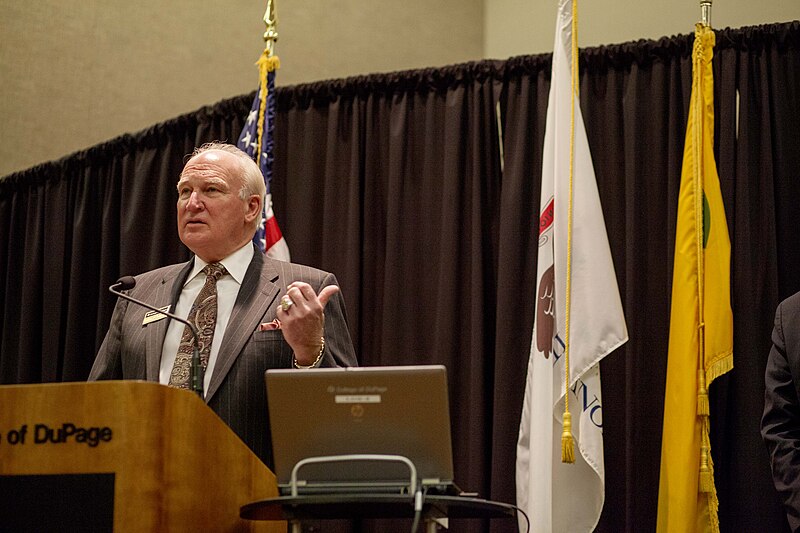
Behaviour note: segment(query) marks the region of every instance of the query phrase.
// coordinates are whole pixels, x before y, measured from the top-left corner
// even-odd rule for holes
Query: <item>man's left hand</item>
[[[287,291],[278,307],[277,315],[281,322],[281,330],[286,341],[293,349],[296,363],[301,366],[308,366],[315,362],[322,347],[322,338],[324,334],[324,309],[328,301],[340,288],[334,284],[324,287],[318,295],[308,283],[296,281],[287,286]],[[288,308],[283,307],[283,299],[288,297],[292,303]]]

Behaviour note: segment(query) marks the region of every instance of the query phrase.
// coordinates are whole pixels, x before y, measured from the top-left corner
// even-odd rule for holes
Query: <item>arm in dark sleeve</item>
[[[798,384],[793,367],[797,365],[800,354],[792,352],[799,347],[791,342],[787,345],[787,334],[794,340],[795,333],[791,330],[785,329],[795,317],[788,316],[782,303],[776,311],[775,323],[772,335],[772,347],[769,354],[765,375],[765,403],[761,426],[761,433],[769,453],[774,484],[784,503],[789,523],[793,531],[800,530],[800,401],[798,395]]]
[[[88,378],[89,381],[123,379],[121,359],[122,337],[122,325],[127,309],[127,301],[120,298],[117,302],[114,309],[109,329],[99,350]]]
[[[346,311],[343,297],[340,291],[333,295],[327,304],[324,311],[325,315],[324,331],[325,335],[325,351],[320,366],[327,367],[341,367],[358,366],[357,360],[347,324]],[[333,274],[328,274],[316,292],[329,285],[339,285]]]

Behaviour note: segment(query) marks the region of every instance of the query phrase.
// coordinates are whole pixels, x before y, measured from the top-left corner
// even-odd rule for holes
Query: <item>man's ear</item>
[[[262,209],[262,198],[258,195],[251,195],[247,201],[247,207],[246,220],[251,223],[256,217],[260,216]]]

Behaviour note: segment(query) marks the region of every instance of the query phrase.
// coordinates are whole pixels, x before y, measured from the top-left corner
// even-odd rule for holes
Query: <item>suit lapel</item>
[[[157,284],[153,292],[152,301],[157,307],[170,306],[169,311],[173,313],[185,280],[194,264],[194,258],[182,266],[178,266],[166,272]],[[171,319],[165,319],[154,322],[147,326],[146,349],[146,380],[158,382],[160,377],[160,368],[163,345]]]
[[[270,306],[281,289],[275,282],[279,276],[278,272],[270,262],[264,260],[264,255],[257,249],[244,278],[232,311],[215,364],[212,377],[206,395],[206,403],[211,399],[227,375],[236,359],[248,342]]]

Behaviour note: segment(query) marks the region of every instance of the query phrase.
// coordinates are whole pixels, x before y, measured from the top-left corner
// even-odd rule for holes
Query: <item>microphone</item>
[[[120,291],[126,291],[134,288],[136,284],[136,279],[132,276],[125,276],[109,287],[109,291],[113,294],[119,297],[156,312],[182,323],[189,327],[194,339],[194,343],[190,376],[190,389],[197,394],[200,398],[204,400],[203,380],[203,372],[198,348],[199,344],[199,337],[196,327],[187,320],[180,317],[172,313],[161,310],[147,303],[130,296]]]

